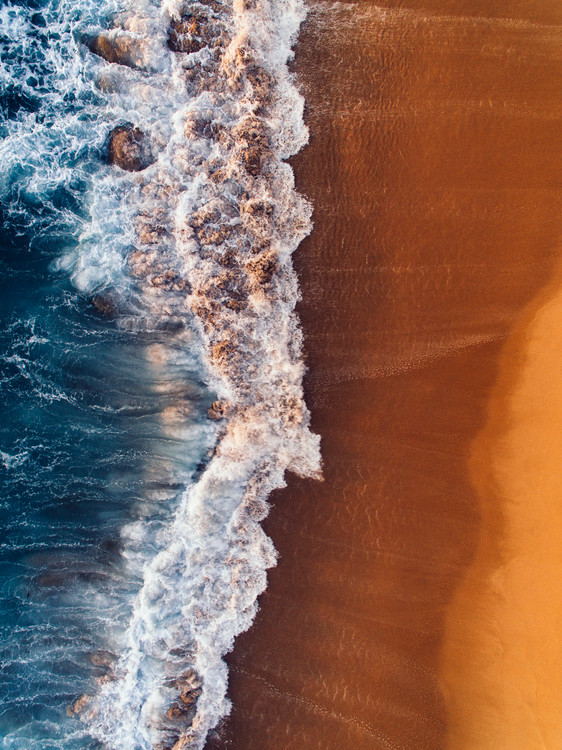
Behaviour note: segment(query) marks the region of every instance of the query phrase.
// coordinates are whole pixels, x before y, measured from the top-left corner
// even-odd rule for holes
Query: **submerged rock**
[[[180,695],[180,700],[183,705],[187,707],[195,707],[197,703],[198,699],[202,692],[201,688],[194,688],[192,689],[185,689]]]
[[[189,705],[181,705],[177,703],[172,704],[168,709],[166,713],[167,718],[172,721],[187,721],[194,716],[194,705],[195,701]]]
[[[227,406],[226,402],[217,400],[212,403],[207,413],[209,418],[218,421],[224,419],[227,415]]]
[[[178,20],[174,19],[171,21],[168,38],[168,46],[173,52],[182,53],[193,53],[202,49],[207,44],[202,37],[203,31],[203,25],[206,19],[202,16],[194,15],[186,15]]]
[[[256,176],[260,173],[262,165],[262,152],[258,147],[250,146],[242,152],[242,158],[245,169],[251,176]]]
[[[109,31],[84,39],[84,43],[91,52],[109,62],[118,64],[137,69],[146,70],[151,68],[147,61],[146,43],[137,37],[118,31]]]
[[[125,170],[134,172],[144,170],[155,161],[148,138],[140,128],[128,123],[112,129],[108,137],[108,162],[118,166]]]
[[[264,252],[246,264],[247,268],[258,283],[258,284],[263,285],[269,284],[277,272],[279,267],[276,255],[272,252]]]
[[[117,659],[116,655],[111,652],[104,650],[93,651],[89,656],[89,660],[93,666],[102,668],[107,669],[112,669],[114,664]]]
[[[117,301],[114,296],[108,293],[101,293],[91,298],[91,303],[98,313],[109,319],[115,319],[118,315],[118,306]]]
[[[179,275],[181,274],[174,270],[167,270],[162,273],[151,278],[150,281],[151,285],[158,288],[180,292],[191,292],[191,287],[188,281]]]
[[[88,705],[92,699],[90,695],[84,694],[83,695],[66,708],[66,712],[69,717],[77,716],[83,712]]]

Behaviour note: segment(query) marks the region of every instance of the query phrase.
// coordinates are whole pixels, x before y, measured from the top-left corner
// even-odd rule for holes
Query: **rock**
[[[189,707],[197,705],[197,701],[202,692],[201,688],[195,688],[197,689],[186,690],[180,694],[180,700],[183,705]]]
[[[78,715],[84,711],[88,704],[91,700],[91,696],[84,694],[74,702],[74,703],[67,707],[66,712],[68,717],[72,717]]]
[[[247,172],[252,176],[256,176],[260,173],[262,165],[262,154],[259,148],[251,146],[242,151],[242,162]]]
[[[212,403],[212,404],[207,413],[209,418],[218,421],[224,419],[226,415],[227,411],[227,404],[222,401],[216,401]]]
[[[93,666],[97,667],[101,667],[107,669],[112,669],[113,665],[117,658],[116,655],[111,652],[104,650],[93,651],[89,656],[89,660]]]
[[[143,47],[143,43],[138,38],[119,31],[111,31],[109,32],[102,32],[96,36],[84,39],[85,45],[89,48],[91,52],[110,63],[114,63],[138,69],[147,69],[146,59],[146,51]]]
[[[95,681],[97,685],[101,686],[110,682],[116,681],[116,677],[113,673],[109,672],[111,673],[104,674],[95,678]]]
[[[192,746],[195,739],[194,737],[183,736],[179,738],[177,742],[172,746],[171,750],[186,750],[184,749]]]
[[[273,252],[264,252],[246,264],[246,267],[251,273],[257,282],[262,285],[269,284],[278,270],[278,264],[276,256]]]
[[[217,316],[220,311],[220,305],[212,300],[205,299],[194,303],[191,306],[193,313],[201,320],[204,325],[206,330],[210,330],[215,327],[217,320]]]
[[[107,538],[101,544],[101,548],[103,551],[113,555],[118,555],[121,551],[121,543],[119,539]]]
[[[189,713],[187,709],[181,706],[177,703],[173,703],[168,709],[166,713],[166,717],[170,720],[177,721],[183,721],[187,719]]]
[[[237,264],[237,258],[236,254],[232,249],[228,248],[224,252],[220,253],[216,253],[214,258],[218,264],[225,268],[232,270],[238,267]]]
[[[186,15],[178,20],[174,19],[171,21],[168,38],[168,46],[173,52],[180,53],[193,53],[198,51],[207,45],[202,38],[203,31],[202,26],[206,19],[202,16],[194,15]]]
[[[215,12],[220,14],[224,12],[225,7],[223,3],[219,2],[216,0],[200,0],[200,3],[209,7]]]
[[[227,365],[236,355],[236,347],[230,341],[224,340],[212,345],[211,352],[212,359],[216,364]]]
[[[169,334],[174,335],[179,334],[184,331],[185,327],[185,322],[183,319],[175,317],[164,317],[158,321],[156,326],[156,330],[165,332]]]
[[[209,226],[196,230],[196,234],[199,241],[202,245],[220,245],[233,234],[234,230],[233,226],[229,224],[224,224],[218,227]]]
[[[118,306],[116,298],[111,293],[104,293],[93,296],[91,299],[91,303],[98,313],[109,319],[114,319],[119,316]]]
[[[38,577],[36,583],[41,587],[45,587],[45,588],[62,586],[68,578],[62,574],[43,574]]]
[[[176,678],[173,678],[168,685],[181,691],[186,690],[195,690],[201,687],[202,683],[201,679],[195,670],[189,667],[183,674]]]
[[[226,272],[215,278],[215,284],[217,289],[221,291],[221,296],[241,302],[247,301],[248,293],[245,274],[235,268]]]
[[[255,94],[264,102],[269,100],[274,84],[274,79],[270,74],[257,64],[249,64],[246,69],[246,76],[254,89]]]
[[[145,278],[155,271],[159,270],[158,255],[155,251],[146,252],[137,250],[131,253],[126,260],[131,274],[139,278]]]
[[[127,171],[135,172],[144,170],[155,161],[148,138],[143,131],[129,123],[111,129],[108,138],[108,162],[118,166]]]
[[[174,270],[167,270],[157,276],[153,276],[150,280],[152,286],[169,290],[182,291],[189,290],[190,286],[188,281],[184,279]]]
[[[219,208],[211,202],[202,207],[195,212],[193,214],[190,221],[191,226],[196,230],[204,228],[207,224],[220,222],[221,216],[221,212]]]
[[[163,225],[151,222],[143,219],[137,222],[137,235],[141,244],[152,245],[160,243],[163,237],[165,237],[167,233],[167,228]]]
[[[186,118],[185,127],[185,133],[186,137],[191,138],[198,136],[202,136],[206,138],[215,138],[219,136],[222,128],[220,124],[216,123],[209,119],[204,117],[199,117],[192,114]]]
[[[233,132],[236,138],[258,147],[267,148],[270,146],[270,138],[269,131],[265,123],[258,117],[251,115],[242,120],[236,127]]]
[[[248,307],[248,303],[246,300],[232,299],[228,299],[223,303],[226,308],[236,312],[240,312]]]
[[[251,200],[242,205],[242,211],[255,217],[270,217],[273,212],[273,205],[267,201],[259,200]]]

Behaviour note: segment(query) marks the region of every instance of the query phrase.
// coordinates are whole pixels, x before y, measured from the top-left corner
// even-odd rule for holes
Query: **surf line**
[[[167,141],[134,122],[122,122],[108,136],[108,161],[131,175],[136,241],[125,261],[144,315],[160,320],[178,345],[192,346],[195,328],[210,385],[218,397],[208,413],[217,423],[215,451],[197,479],[181,496],[170,522],[158,533],[158,551],[146,564],[130,622],[122,635],[118,658],[94,695],[81,697],[71,709],[96,739],[118,750],[203,748],[207,734],[229,710],[226,666],[222,658],[232,647],[235,636],[249,627],[256,613],[258,596],[266,587],[266,569],[275,564],[276,552],[259,524],[268,513],[268,495],[284,484],[285,471],[321,478],[319,438],[310,431],[310,418],[303,396],[302,336],[294,310],[299,291],[290,255],[311,229],[311,207],[295,190],[292,170],[285,160],[305,145],[308,135],[303,120],[303,100],[286,65],[305,12],[300,0],[235,0],[232,4],[210,0],[185,4],[174,0],[158,4],[138,3],[113,18],[109,28],[93,31],[84,40],[89,52],[104,61],[98,84],[112,98],[126,87],[128,97],[169,97],[172,131]]]

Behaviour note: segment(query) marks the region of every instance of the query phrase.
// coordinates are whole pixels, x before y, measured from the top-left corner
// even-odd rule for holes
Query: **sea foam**
[[[299,291],[290,256],[311,228],[309,204],[295,191],[292,169],[285,161],[307,142],[302,99],[286,66],[305,10],[299,0],[235,0],[232,5],[215,1],[184,3],[171,1],[159,3],[137,2],[113,14],[105,27],[92,25],[82,42],[99,93],[106,97],[110,121],[149,145],[151,162],[132,172],[120,169],[119,162],[99,172],[90,189],[89,221],[82,226],[79,246],[59,261],[80,289],[96,296],[100,309],[110,309],[122,328],[168,330],[172,347],[151,353],[159,367],[167,368],[169,352],[197,351],[209,386],[217,394],[206,429],[208,457],[170,511],[169,518],[153,528],[140,520],[123,529],[123,554],[131,571],[141,582],[132,606],[132,617],[117,637],[118,659],[94,696],[86,695],[71,709],[93,736],[115,750],[203,748],[207,734],[228,712],[226,655],[236,636],[250,626],[257,610],[257,598],[266,586],[266,570],[277,561],[274,547],[261,528],[271,491],[284,485],[285,471],[320,477],[319,438],[311,432],[303,394],[302,337],[294,311]],[[161,416],[171,435],[181,435],[183,400]]]

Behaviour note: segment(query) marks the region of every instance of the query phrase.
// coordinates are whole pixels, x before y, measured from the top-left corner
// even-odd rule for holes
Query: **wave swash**
[[[283,486],[286,470],[314,478],[320,475],[319,438],[311,433],[302,388],[301,334],[294,311],[299,292],[290,256],[310,228],[310,205],[295,192],[292,170],[284,161],[307,142],[302,101],[286,65],[304,12],[299,0],[234,0],[234,5],[208,0],[201,2],[131,3],[131,9],[112,13],[110,23],[81,37],[82,54],[89,57],[97,88],[121,117],[107,137],[108,170],[100,175],[90,204],[91,228],[83,228],[80,248],[60,261],[82,291],[96,290],[95,305],[115,315],[118,325],[166,330],[175,349],[199,347],[209,386],[218,395],[209,412],[209,429],[214,437],[207,459],[150,542],[151,556],[142,552],[148,532],[139,520],[123,530],[124,558],[140,581],[129,621],[118,636],[118,656],[94,695],[84,695],[69,709],[97,740],[116,750],[203,748],[207,734],[228,712],[227,669],[222,657],[232,648],[235,636],[249,627],[255,615],[257,597],[266,587],[266,569],[275,564],[275,550],[259,524],[268,512],[267,497],[272,490]],[[161,414],[171,432],[181,430],[183,402]],[[110,239],[111,227],[103,222],[110,203],[122,243]]]

